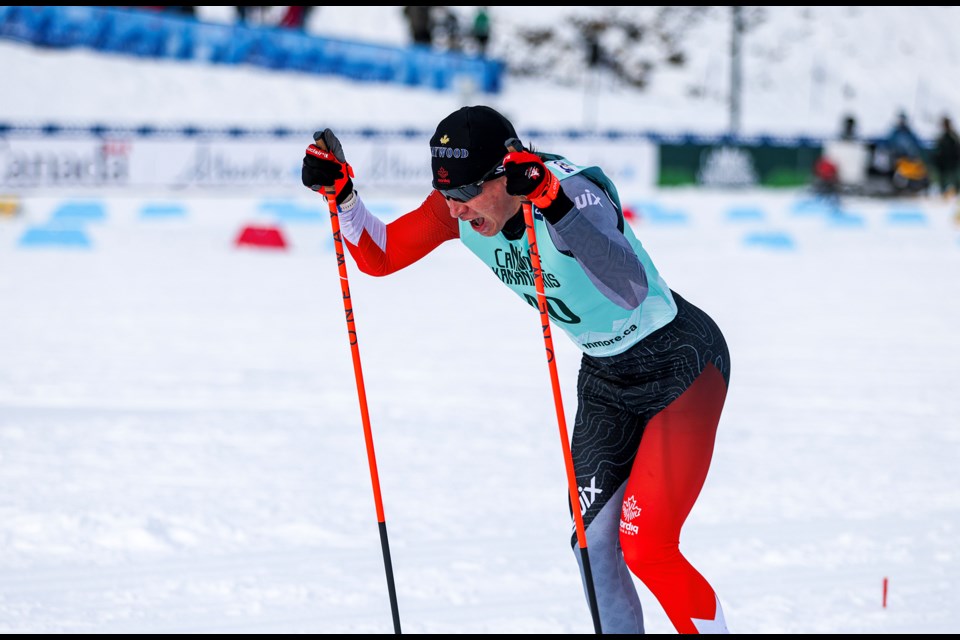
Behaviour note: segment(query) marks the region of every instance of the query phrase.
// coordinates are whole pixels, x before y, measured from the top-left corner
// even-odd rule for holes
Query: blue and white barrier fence
[[[193,18],[132,8],[91,6],[0,6],[0,37],[52,48],[82,47],[106,53],[178,60],[193,60],[217,64],[249,64],[272,69],[336,75],[359,81],[388,82],[447,90],[466,80],[483,93],[500,93],[504,66],[502,61],[457,53],[436,51],[426,47],[398,47],[315,36],[291,29],[201,22]]]

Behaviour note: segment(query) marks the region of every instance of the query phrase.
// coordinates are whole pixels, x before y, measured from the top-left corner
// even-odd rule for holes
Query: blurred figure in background
[[[847,114],[843,120],[840,138],[842,140],[857,140],[859,136],[857,129],[857,123],[856,119],[853,115]]]
[[[432,46],[434,25],[432,12],[433,6],[403,6],[403,14],[407,21],[409,26],[411,38],[414,45]]]
[[[305,30],[306,22],[310,14],[315,8],[314,6],[287,6],[277,25],[280,27],[301,30]]]
[[[477,47],[478,54],[482,57],[486,57],[491,29],[490,19],[487,6],[481,6],[477,8],[471,28],[471,35],[475,42]]]
[[[923,160],[925,156],[924,146],[922,142],[910,126],[906,112],[900,110],[895,124],[886,138],[886,143],[894,162],[901,158],[918,158]]]
[[[960,192],[960,139],[952,126],[951,118],[944,116],[941,121],[941,131],[931,155],[932,163],[936,170],[940,194],[946,197],[951,197]]]
[[[822,155],[814,167],[815,191],[822,194],[834,194],[838,198],[840,193],[863,193],[867,188],[869,150],[867,146],[859,137],[856,118],[849,113],[843,118],[838,138],[825,141]]]
[[[238,22],[244,24],[261,24],[263,21],[261,16],[265,7],[257,6],[235,6]]]
[[[814,175],[813,188],[814,193],[825,202],[832,212],[840,212],[840,176],[837,164],[825,152],[815,161],[813,171]]]
[[[458,52],[462,49],[461,36],[461,31],[459,19],[453,8],[448,6],[436,7],[438,14],[435,24],[439,33],[434,39],[442,49],[453,52]]]
[[[906,112],[901,110],[898,114],[896,122],[886,137],[882,139],[872,146],[869,169],[869,174],[886,183],[887,195],[895,196],[917,194],[926,191],[929,185],[929,177],[927,167],[928,160],[926,150],[923,143],[910,126]]]
[[[317,7],[311,6],[235,6],[237,22],[251,26],[274,27],[304,30],[310,13]]]

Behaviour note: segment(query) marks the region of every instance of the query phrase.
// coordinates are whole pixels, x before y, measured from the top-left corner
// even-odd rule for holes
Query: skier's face
[[[518,196],[512,196],[506,192],[506,178],[501,177],[483,182],[481,192],[465,202],[447,198],[447,202],[451,216],[470,223],[472,229],[483,236],[490,237],[494,236],[501,231],[506,223],[516,214],[520,207],[522,198]]]

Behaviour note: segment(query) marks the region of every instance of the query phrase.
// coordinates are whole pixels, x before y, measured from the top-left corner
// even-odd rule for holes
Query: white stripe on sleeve
[[[344,238],[354,245],[358,245],[364,229],[368,232],[371,238],[382,251],[386,252],[386,231],[384,222],[369,212],[356,191],[338,208],[340,227]]]

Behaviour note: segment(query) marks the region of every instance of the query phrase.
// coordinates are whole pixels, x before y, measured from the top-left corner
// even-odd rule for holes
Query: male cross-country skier
[[[616,188],[599,167],[582,167],[558,155],[525,149],[510,121],[488,106],[466,106],[442,119],[430,141],[432,189],[420,206],[387,224],[371,214],[358,194],[341,143],[329,128],[319,132],[302,159],[302,183],[313,190],[334,187],[342,237],[362,273],[384,277],[421,259],[444,242],[458,239],[524,301],[537,300],[535,281],[529,258],[523,204],[532,203],[541,268],[552,319],[583,352],[577,385],[578,399],[571,449],[577,484],[590,497],[579,500],[602,633],[644,633],[643,613],[631,571],[657,599],[678,633],[728,633],[716,591],[679,551],[680,531],[706,480],[730,376],[729,352],[721,331],[707,314],[670,289],[625,219]]]

